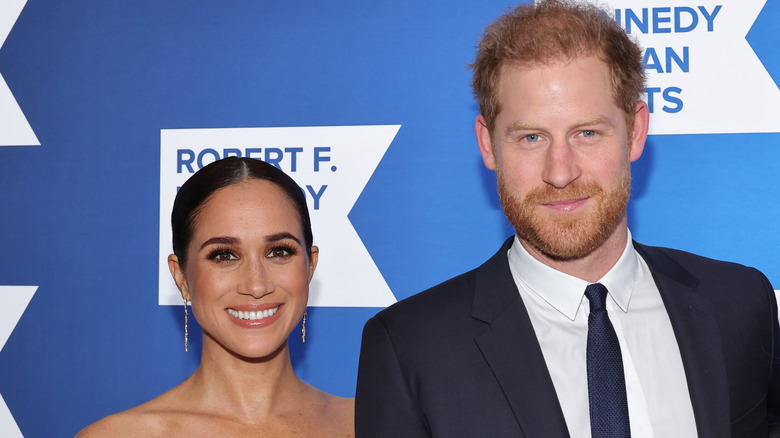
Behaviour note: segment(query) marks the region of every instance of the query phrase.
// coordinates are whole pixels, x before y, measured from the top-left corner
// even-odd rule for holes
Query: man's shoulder
[[[634,246],[654,273],[660,272],[672,276],[680,277],[687,274],[699,281],[710,283],[726,282],[731,283],[749,280],[750,281],[765,282],[766,278],[761,272],[754,268],[730,261],[719,260],[681,250],[663,247],[646,246],[635,242]]]
[[[485,289],[485,283],[494,284],[498,277],[511,280],[511,273],[508,266],[506,251],[511,245],[511,240],[507,240],[494,255],[478,267],[449,279],[437,285],[399,301],[378,313],[376,318],[389,323],[396,321],[405,322],[420,320],[438,322],[448,318],[455,318],[470,317],[475,295],[478,289]]]
[[[430,288],[403,299],[380,311],[376,316],[380,319],[390,321],[397,319],[402,319],[406,320],[413,319],[418,315],[427,319],[433,314],[439,315],[454,311],[468,309],[472,300],[477,276],[481,266],[456,276]]]
[[[635,242],[634,245],[638,252],[646,258],[650,258],[655,261],[662,261],[664,257],[683,265],[695,267],[699,266],[706,267],[716,267],[730,269],[752,269],[738,263],[716,259],[685,251],[673,248],[645,245]]]

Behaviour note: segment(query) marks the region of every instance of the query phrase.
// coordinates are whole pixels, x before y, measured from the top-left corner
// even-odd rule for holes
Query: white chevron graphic
[[[21,317],[38,288],[37,286],[0,286],[0,351],[2,350]],[[21,438],[23,437],[1,394],[0,396],[0,436],[10,438]]]
[[[745,38],[765,5],[766,0],[743,0],[739,2],[726,2],[719,0],[666,0],[662,2],[645,0],[604,0],[610,9],[619,23],[636,38],[645,52],[647,83],[646,99],[651,108],[650,134],[695,134],[780,132],[780,90]]]
[[[402,125],[335,126],[175,129],[161,129],[159,293],[158,304],[163,305],[181,305],[181,297],[168,271],[167,258],[171,251],[171,230],[169,216],[177,190],[195,171],[222,155],[230,154],[255,158],[272,160],[293,178],[305,192],[311,217],[315,243],[320,248],[320,258],[311,285],[308,305],[316,307],[385,307],[395,302],[395,297],[349,219],[350,212]]]
[[[0,146],[36,146],[41,144],[28,122],[1,73],[0,75]],[[0,50],[7,37],[26,3],[26,0],[1,0],[0,5]]]

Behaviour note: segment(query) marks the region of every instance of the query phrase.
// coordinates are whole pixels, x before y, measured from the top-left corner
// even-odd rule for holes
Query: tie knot
[[[606,297],[608,292],[606,287],[599,283],[595,283],[587,286],[586,288],[585,295],[588,299],[590,303],[590,307],[591,311],[595,311],[600,310],[605,308],[606,301]]]

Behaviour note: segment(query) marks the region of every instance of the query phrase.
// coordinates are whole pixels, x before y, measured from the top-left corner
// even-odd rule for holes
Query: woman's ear
[[[309,265],[309,280],[310,282],[312,278],[317,265],[318,259],[318,251],[319,253],[318,247],[313,245],[311,249],[311,255]]]
[[[180,265],[179,260],[177,256],[171,253],[168,258],[168,263],[169,269],[174,280],[182,296],[185,301],[190,301],[190,295],[182,266]]]

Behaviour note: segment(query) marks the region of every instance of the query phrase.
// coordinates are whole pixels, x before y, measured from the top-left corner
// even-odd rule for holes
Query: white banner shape
[[[28,0],[3,0],[0,4],[0,49],[2,46],[25,5]]]
[[[2,350],[21,317],[38,288],[37,286],[0,286],[0,350]],[[2,396],[0,394],[0,436],[12,438],[23,437]]]
[[[0,146],[29,145],[41,145],[1,74],[0,75]],[[27,0],[3,0],[0,4],[0,47],[1,49]]]
[[[171,252],[170,214],[177,189],[198,169],[224,156],[247,156],[276,164],[299,184],[306,195],[313,226],[314,242],[320,249],[318,265],[310,290],[309,305],[325,307],[385,307],[397,301],[347,217],[349,213],[398,131],[401,125],[367,126],[189,129],[163,129],[161,134],[159,280],[159,305],[181,305],[182,300],[168,270],[167,257]]]
[[[630,34],[636,38],[643,49],[648,81],[646,97],[651,109],[650,134],[688,134],[780,132],[780,90],[748,43],[745,37],[765,4],[765,0],[744,0],[739,2],[670,0],[665,2],[642,0],[605,0],[616,20]]]
[[[0,436],[11,438],[23,438],[23,436],[1,395],[0,396]]]

